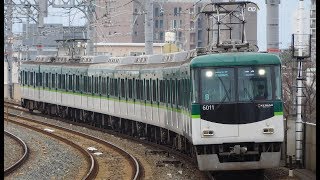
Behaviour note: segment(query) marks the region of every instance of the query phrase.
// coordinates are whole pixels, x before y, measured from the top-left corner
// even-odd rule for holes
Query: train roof
[[[235,66],[264,65],[277,64],[281,64],[281,60],[280,59],[277,55],[266,53],[247,52],[244,52],[240,53],[225,53],[205,55],[196,57],[192,60],[190,64],[191,68],[203,67],[222,66]]]

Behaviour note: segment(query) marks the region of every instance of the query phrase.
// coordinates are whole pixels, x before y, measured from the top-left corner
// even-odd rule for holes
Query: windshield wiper
[[[227,91],[225,86],[223,82],[220,77],[217,78],[221,81],[221,85],[222,84],[226,94],[225,95],[228,99],[230,102],[230,98],[228,94],[230,92]],[[230,88],[229,91],[231,91]],[[224,96],[224,98],[225,98],[225,97]]]
[[[250,95],[247,89],[245,88],[244,87],[244,91],[248,96],[250,101],[253,103],[256,102],[254,100]]]

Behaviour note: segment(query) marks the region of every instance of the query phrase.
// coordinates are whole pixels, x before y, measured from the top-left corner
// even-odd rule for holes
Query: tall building
[[[208,44],[207,31],[207,21],[203,14],[201,14],[195,18],[205,4],[210,3],[211,0],[196,1],[194,0],[153,0],[153,43],[161,43],[165,42],[165,36],[166,32],[175,32],[175,44],[183,50],[189,50],[198,47],[203,47]],[[145,43],[144,35],[145,36],[144,26],[145,20],[145,10],[144,8],[145,0],[134,1],[128,0],[119,1],[113,0],[96,0],[96,8],[95,12],[96,16],[94,24],[96,32],[96,42],[115,43]],[[257,44],[257,16],[256,9],[252,8],[246,8],[245,12],[247,20],[246,29],[247,40],[252,43]],[[217,0],[213,2],[221,2],[221,0]]]
[[[316,0],[311,0],[310,17],[310,26],[311,42],[311,60],[312,62],[316,62]]]

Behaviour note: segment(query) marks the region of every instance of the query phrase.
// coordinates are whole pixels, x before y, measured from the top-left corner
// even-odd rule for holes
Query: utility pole
[[[93,22],[93,18],[94,20],[93,16],[94,10],[95,12],[92,2],[92,0],[88,0],[87,5],[87,13],[88,17],[87,26],[87,34],[88,38],[87,47],[87,55],[93,55],[94,49],[93,41],[94,35],[94,28],[92,24]]]
[[[153,0],[145,0],[145,8],[146,12],[145,17],[145,53],[148,55],[153,54]]]
[[[13,99],[13,93],[12,74],[12,52],[13,48],[12,47],[13,39],[12,24],[13,8],[13,4],[12,0],[6,0],[7,8],[7,15],[6,22],[7,26],[6,33],[6,59],[8,63],[8,86],[9,98],[12,99]]]
[[[42,0],[38,0],[37,3],[38,7],[38,11],[37,32],[37,55],[41,55],[42,53],[42,47],[42,31],[44,27],[44,17],[47,17],[47,6],[48,1]]]

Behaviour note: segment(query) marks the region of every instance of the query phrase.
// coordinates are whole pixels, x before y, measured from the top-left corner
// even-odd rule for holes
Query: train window
[[[87,88],[88,86],[87,91],[89,94],[92,93],[92,77],[89,76],[88,79],[88,81]]]
[[[109,83],[110,85],[110,81],[109,77],[107,77],[106,88],[106,93],[109,98],[110,92],[110,87]]]
[[[38,86],[41,87],[42,87],[42,73],[38,73]]]
[[[58,87],[56,88],[61,89],[61,74],[58,74],[58,83],[57,81]]]
[[[49,88],[49,74],[47,73],[45,73],[45,87],[48,88]]]
[[[275,78],[275,99],[279,100],[283,98],[280,97],[282,97],[281,84],[281,71],[280,66],[276,66],[274,67],[275,73],[274,72]]]
[[[52,79],[51,77],[52,84],[53,85],[51,85],[54,90],[56,87],[56,81],[55,74],[52,74]]]
[[[114,96],[117,97],[119,96],[118,87],[118,79],[114,79]]]
[[[172,80],[172,104],[176,104],[176,80]]]
[[[73,84],[72,75],[67,76],[69,77],[68,80],[68,90],[72,91],[73,89]]]
[[[130,78],[128,81],[128,98],[131,99],[132,99],[132,95],[133,87],[132,81]]]
[[[199,75],[197,70],[192,70],[192,103],[198,103],[199,101]]]
[[[252,101],[253,99],[258,100],[271,100],[272,98],[271,74],[271,68],[269,67],[244,67],[238,69],[238,87],[239,101]]]
[[[159,101],[162,102],[163,102],[163,80],[160,80],[159,89]]]
[[[27,73],[28,72],[24,71],[24,85],[28,85],[27,82],[27,77],[28,79]]]
[[[125,98],[125,80],[123,79],[120,80],[121,96],[123,98]]]
[[[61,77],[61,89],[65,90],[66,88],[65,80],[65,76],[64,73]]]
[[[168,104],[171,104],[172,100],[171,102],[171,83],[170,82],[172,81],[168,80],[167,80],[166,84],[167,90],[167,100],[166,100]]]
[[[88,92],[88,77],[86,76],[84,76],[83,81],[83,92],[86,93]]]
[[[98,77],[95,77],[93,78],[94,82],[93,80],[94,85],[94,89],[93,90],[94,94],[98,94],[98,89],[99,91],[98,84]]]
[[[152,80],[152,94],[153,100],[152,98],[153,101],[157,101],[157,91],[156,80]]]
[[[234,97],[235,92],[234,83],[234,68],[212,68],[208,69],[202,69],[201,72],[201,100],[206,103],[229,102],[235,101],[235,95]]]
[[[180,106],[182,106],[183,95],[182,90],[182,84],[183,80],[178,80],[178,94],[177,92],[178,104]]]
[[[141,100],[140,92],[141,90],[140,84],[140,80],[136,80],[136,98],[139,100]]]
[[[75,88],[76,91],[80,91],[80,80],[79,75],[76,75],[76,79]]]
[[[112,79],[114,78],[110,79],[110,95],[113,96],[114,96],[114,88],[115,90],[114,83],[114,79]]]
[[[105,77],[102,77],[101,86],[101,93],[102,95],[106,95],[106,81]]]
[[[34,72],[30,72],[30,85],[33,86],[34,79],[32,78],[34,78],[33,74],[34,76]]]
[[[145,86],[146,90],[145,88],[146,92],[146,100],[149,101],[150,101],[150,85],[149,80],[146,80],[146,85]]]

